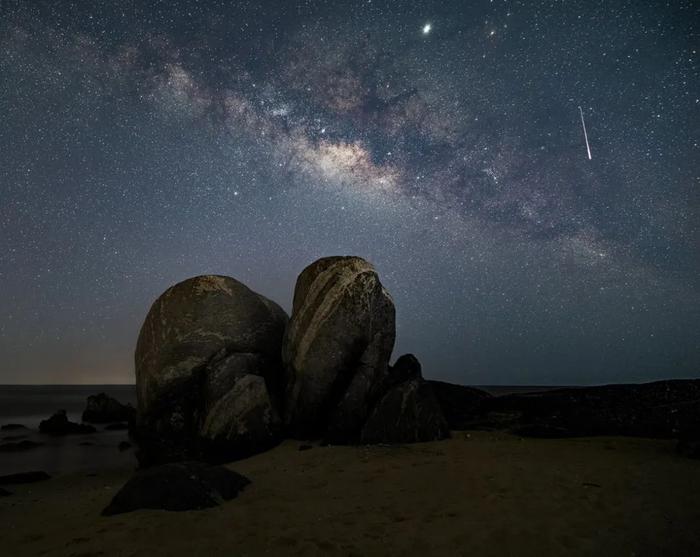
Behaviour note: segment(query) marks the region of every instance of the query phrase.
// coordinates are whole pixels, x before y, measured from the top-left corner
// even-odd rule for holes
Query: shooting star
[[[579,109],[582,125],[584,135],[586,146],[588,158],[590,160],[592,160],[591,152],[587,134],[584,118],[583,112],[581,106],[578,106]]]

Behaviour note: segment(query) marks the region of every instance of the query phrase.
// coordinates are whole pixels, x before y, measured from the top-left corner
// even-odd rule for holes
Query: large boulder
[[[97,423],[124,422],[128,422],[132,420],[136,410],[129,404],[123,404],[103,392],[95,395],[90,395],[87,399],[86,409],[83,411],[82,418],[83,422]]]
[[[362,430],[361,441],[365,443],[408,443],[440,440],[449,437],[449,426],[443,414],[442,410],[430,384],[422,378],[420,362],[413,355],[408,354],[400,357],[390,370],[389,377],[390,384],[387,391],[374,407]]]
[[[213,466],[198,462],[182,462],[162,465],[140,470],[118,491],[109,505],[103,510],[102,515],[110,516],[140,509],[159,509],[173,511],[182,511],[214,507],[225,501],[235,498],[250,482],[246,477],[221,466]]]
[[[170,288],[154,302],[141,329],[135,354],[138,418],[133,434],[140,447],[138,454],[142,464],[201,458],[212,460],[241,457],[270,447],[278,441],[281,431],[279,407],[283,390],[283,375],[280,357],[282,340],[288,317],[278,305],[230,277],[206,275],[188,279]]]
[[[299,276],[295,288],[292,316],[285,334],[282,353],[286,371],[285,423],[292,435],[304,438],[323,436],[333,443],[351,443],[359,440],[362,427],[372,407],[381,395],[388,374],[388,364],[395,338],[395,311],[392,299],[381,283],[373,265],[358,257],[326,257],[308,266]]]

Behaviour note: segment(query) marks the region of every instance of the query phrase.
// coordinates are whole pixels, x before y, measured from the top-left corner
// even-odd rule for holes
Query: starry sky
[[[698,36],[700,9],[692,0],[387,2],[377,0],[238,2],[0,0],[0,383],[133,383],[133,351],[138,331],[152,301],[171,284],[194,275],[212,273],[231,275],[290,310],[295,278],[306,265],[325,255],[359,255],[374,263],[397,308],[397,345],[393,356],[412,351],[421,359],[426,377],[468,384],[584,384],[639,381],[700,375],[700,197]],[[580,117],[584,116],[591,152],[589,160]]]

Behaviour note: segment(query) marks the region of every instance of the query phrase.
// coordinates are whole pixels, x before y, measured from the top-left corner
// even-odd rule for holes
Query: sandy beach
[[[287,441],[271,451],[228,465],[253,481],[238,498],[210,510],[182,512],[144,510],[106,518],[99,514],[132,471],[116,468],[91,477],[83,473],[58,476],[42,483],[6,486],[14,495],[0,499],[3,554],[15,556],[92,556],[345,555],[632,555],[700,555],[700,465],[674,453],[674,441],[610,437],[549,440],[525,439],[503,433],[455,432],[449,441],[400,446],[348,447],[319,447],[299,452],[299,442]]]

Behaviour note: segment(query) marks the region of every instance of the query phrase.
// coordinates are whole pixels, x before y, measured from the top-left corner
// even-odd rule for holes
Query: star
[[[643,7],[604,2],[594,14],[557,2],[555,26],[549,0],[522,1],[511,12],[507,2],[444,2],[439,13],[417,3],[363,2],[365,10],[354,10],[343,2],[325,2],[339,9],[310,9],[308,0],[245,2],[179,2],[168,18],[148,2],[136,10],[100,12],[88,2],[68,11],[62,2],[43,2],[41,10],[2,0],[0,73],[10,76],[11,86],[0,82],[0,106],[4,106],[0,152],[13,151],[0,166],[3,202],[0,206],[0,283],[0,363],[0,382],[133,382],[133,338],[155,296],[180,279],[210,271],[230,275],[291,310],[291,295],[298,273],[318,256],[350,253],[371,259],[396,302],[400,349],[419,353],[427,376],[481,383],[606,382],[611,369],[617,378],[695,375],[700,366],[697,344],[700,252],[695,248],[700,215],[692,180],[700,142],[688,116],[699,104],[692,32],[692,0]],[[583,102],[596,105],[597,117],[584,111],[587,132],[607,155],[592,166],[581,155],[582,127],[576,107]],[[662,80],[649,80],[666,58]]]

